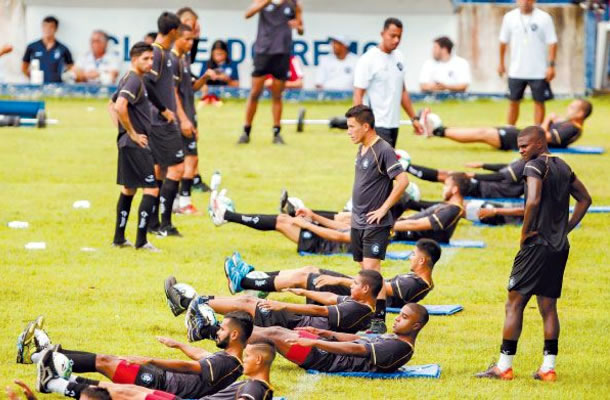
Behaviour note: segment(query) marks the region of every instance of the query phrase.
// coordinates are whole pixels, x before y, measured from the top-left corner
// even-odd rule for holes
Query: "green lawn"
[[[42,130],[5,128],[1,130],[0,251],[0,384],[7,385],[15,376],[34,384],[35,367],[15,364],[15,342],[24,325],[41,313],[46,316],[50,337],[67,348],[106,353],[182,357],[156,342],[156,334],[186,340],[183,319],[173,317],[166,306],[162,288],[163,279],[170,274],[193,285],[200,293],[229,294],[222,269],[223,258],[235,250],[260,269],[295,268],[309,263],[354,274],[358,266],[345,257],[298,257],[295,245],[276,233],[257,232],[235,224],[215,228],[206,215],[174,218],[185,238],[150,239],[164,252],[155,255],[111,248],[117,195],[115,131],[111,126],[102,100],[51,100],[46,103],[51,117],[60,119],[60,125]],[[596,214],[585,217],[581,227],[571,235],[572,251],[565,276],[563,296],[559,304],[562,329],[557,369],[559,378],[556,384],[535,383],[530,376],[542,360],[542,324],[533,301],[528,307],[515,365],[516,379],[512,382],[477,381],[471,376],[496,359],[499,349],[508,275],[518,246],[519,228],[478,228],[462,220],[453,238],[486,240],[487,249],[446,249],[434,273],[435,289],[423,302],[430,304],[463,304],[464,311],[452,317],[434,317],[420,335],[411,364],[439,363],[442,367],[441,379],[390,382],[312,377],[279,356],[271,372],[276,394],[293,399],[334,398],[364,399],[447,398],[601,398],[609,395],[610,383],[609,351],[610,257],[607,252],[610,215]],[[322,126],[309,127],[304,134],[295,134],[293,127],[284,127],[285,147],[271,146],[269,102],[260,106],[250,146],[235,146],[243,115],[243,102],[230,102],[219,108],[210,107],[199,110],[200,142],[200,168],[206,179],[218,168],[239,212],[277,213],[279,193],[283,187],[317,209],[340,209],[349,197],[353,178],[353,161],[356,150],[343,131],[330,132]],[[482,145],[460,145],[446,140],[417,138],[406,126],[401,132],[398,147],[408,150],[415,163],[457,170],[468,161],[503,162],[515,158],[518,154],[493,151]],[[491,101],[432,105],[448,125],[500,125],[504,120],[506,102]],[[593,195],[596,205],[610,204],[609,156],[564,156]],[[607,129],[610,101],[595,100],[595,109],[579,144],[610,146]],[[348,103],[332,104],[307,104],[309,118],[325,118],[345,112]],[[407,262],[385,261],[382,269],[388,276],[407,270]],[[442,186],[418,181],[425,198],[439,198]],[[32,241],[46,241],[46,251],[26,251],[23,244]],[[127,234],[135,241],[135,218],[139,195],[133,206]],[[9,220],[29,221],[30,229],[14,230],[5,226]],[[196,193],[193,202],[204,211],[209,195]],[[522,106],[522,125],[531,120],[532,103]],[[73,201],[87,199],[93,206],[87,210],[74,210]],[[564,112],[566,101],[550,102],[549,111]],[[298,104],[285,106],[286,119],[296,115]],[[273,299],[294,300],[287,294],[272,294]],[[94,247],[96,252],[82,252],[81,247]],[[213,343],[201,344],[211,351]]]

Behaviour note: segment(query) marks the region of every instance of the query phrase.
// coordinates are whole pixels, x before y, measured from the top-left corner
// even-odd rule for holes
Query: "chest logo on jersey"
[[[171,68],[172,64],[172,63],[171,59],[168,59],[167,62],[167,67],[170,68]]]
[[[303,238],[307,240],[312,238],[312,236],[311,232],[307,231],[305,232],[303,232]]]
[[[57,61],[61,56],[61,52],[58,50],[56,50],[54,54],[54,57]]]
[[[398,62],[396,65],[399,71],[403,71],[404,66],[403,65],[401,62]]]
[[[368,159],[364,159],[361,164],[361,165],[363,169],[368,169],[370,163]]]
[[[275,5],[273,4],[269,4],[264,10],[267,12],[271,12],[275,9]]]
[[[538,29],[538,25],[534,23],[533,22],[530,26],[531,31],[534,32]]]
[[[149,384],[151,383],[153,379],[152,374],[148,373],[145,373],[141,374],[140,378],[142,382],[142,383]]]
[[[283,12],[286,16],[290,16],[292,13],[292,11],[290,7],[285,7]]]
[[[348,67],[345,67],[344,71],[346,74],[350,74],[352,71],[351,67],[347,66]]]

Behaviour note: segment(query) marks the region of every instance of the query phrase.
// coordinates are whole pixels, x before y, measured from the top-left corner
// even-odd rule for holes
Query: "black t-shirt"
[[[179,397],[193,399],[216,393],[234,383],[243,374],[243,366],[240,360],[224,351],[220,351],[200,360],[201,372],[197,374],[178,373],[166,371],[166,386],[165,391],[175,394]]]
[[[364,229],[391,226],[394,221],[390,212],[377,224],[370,224],[366,223],[367,213],[378,209],[387,199],[393,189],[393,179],[403,171],[393,148],[384,140],[380,138],[361,156],[362,145],[358,149],[355,165],[355,175],[352,198],[352,216],[351,227],[357,229]]]
[[[549,147],[561,148],[565,148],[580,138],[582,131],[581,127],[576,125],[570,121],[563,121],[551,124],[549,129],[551,134],[551,142],[549,143]]]
[[[388,335],[380,335],[372,338],[366,337],[355,341],[355,343],[364,344],[367,350],[367,354],[363,356],[345,355],[340,355],[331,353],[315,348],[310,353],[302,367],[308,369],[313,369],[325,372],[394,372],[408,362],[411,358],[413,354],[413,347],[408,343],[401,340],[395,335],[390,334]]]
[[[537,231],[537,235],[529,239],[526,244],[534,243],[547,245],[557,250],[562,250],[570,246],[567,237],[568,231],[570,188],[576,176],[567,163],[558,157],[547,154],[543,154],[526,163],[524,173],[525,177],[534,177],[542,180],[541,200],[537,212],[533,220],[530,231]],[[527,204],[527,182],[525,178],[525,196]]]
[[[278,5],[270,3],[259,12],[257,35],[254,45],[254,54],[290,54],[292,47],[292,29],[288,22],[296,17],[296,2],[292,0],[287,0]]]
[[[439,203],[406,218],[413,220],[427,217],[431,224],[432,230],[419,232],[422,237],[430,238],[442,243],[448,243],[452,235],[463,212],[463,208],[455,204],[449,203]],[[406,232],[395,232],[394,240],[406,240]]]
[[[151,71],[145,76],[151,83],[155,91],[155,95],[165,107],[173,112],[176,112],[176,101],[174,89],[173,67],[173,63],[170,51],[165,49],[157,43],[153,43],[153,65]],[[167,122],[153,105],[153,125],[165,125]]]
[[[311,326],[316,328],[349,333],[355,333],[359,331],[367,329],[370,325],[370,320],[375,311],[367,305],[358,302],[347,296],[338,296],[337,305],[326,306],[328,310],[328,317],[310,316],[303,316],[296,326],[300,327]]]
[[[187,116],[194,125],[196,121],[196,114],[194,98],[194,94],[191,74],[190,73],[190,63],[188,58],[186,55],[178,56],[178,54],[172,50],[171,55],[172,58],[173,76],[183,108]]]
[[[518,160],[514,161],[498,171],[498,174],[502,175],[503,179],[499,181],[489,181],[481,180],[479,183],[482,198],[515,198],[523,195],[523,187],[522,183],[523,171],[526,163],[521,159]]]
[[[433,289],[433,285],[429,283],[414,273],[398,275],[389,280],[393,290],[393,296],[388,297],[388,307],[400,308],[408,303],[416,303],[420,301]]]
[[[230,386],[210,396],[203,397],[199,400],[234,400],[243,398],[250,400],[273,400],[273,389],[269,383],[255,379],[248,379],[243,381],[235,382]]]
[[[120,96],[127,100],[128,104],[127,108],[129,119],[136,133],[148,135],[151,128],[151,107],[142,77],[138,76],[135,72],[130,71],[120,79],[117,90],[112,97],[113,102],[117,101]],[[119,147],[139,147],[136,143],[132,141],[126,133],[125,129],[119,121],[118,128],[118,135],[117,140]]]

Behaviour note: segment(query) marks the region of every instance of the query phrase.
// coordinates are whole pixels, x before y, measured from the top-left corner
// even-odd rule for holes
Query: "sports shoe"
[[[244,133],[238,138],[237,144],[248,144],[250,141],[250,136]]]
[[[279,134],[276,135],[275,134],[272,140],[272,144],[286,145],[281,135]]]
[[[47,388],[47,384],[53,379],[59,377],[53,365],[52,356],[54,352],[50,349],[45,349],[41,355],[41,358],[37,364],[37,373],[36,388],[38,392],[43,393],[51,393]]]
[[[492,363],[487,370],[479,373],[475,374],[475,377],[480,378],[498,379],[503,380],[511,380],[514,378],[513,371],[512,367],[504,371],[502,371],[498,368],[496,363]]]
[[[288,209],[287,211],[288,199],[288,193],[286,189],[282,189],[282,190],[280,198],[280,212],[285,214],[289,214]]]
[[[177,214],[186,215],[196,215],[201,214],[193,204],[188,204],[187,206],[179,208],[177,212]]]
[[[540,369],[534,373],[533,376],[534,379],[549,382],[554,382],[557,380],[557,376],[555,371],[556,370],[552,369],[546,372],[544,372]]]
[[[112,247],[119,248],[132,248],[134,247],[133,243],[126,239],[121,243],[117,243],[113,242],[112,245]]]
[[[210,192],[211,190],[211,188],[202,180],[197,183],[192,185],[192,189],[202,192]]]
[[[242,291],[241,282],[244,277],[250,272],[254,270],[254,267],[244,262],[236,251],[232,257],[226,257],[224,264],[224,270],[228,283],[229,290],[233,295]],[[236,263],[236,257],[238,261]]]
[[[174,276],[170,276],[164,280],[164,289],[167,302],[170,309],[174,316],[177,316],[187,310],[180,303],[181,298],[180,294],[177,289],[174,288],[174,286],[177,282]]]
[[[152,244],[149,242],[148,242],[143,245],[135,248],[137,249],[135,250],[144,250],[150,252],[156,253],[161,252],[161,250],[157,248]]]
[[[384,320],[379,318],[374,318],[371,320],[371,324],[369,328],[366,332],[366,334],[385,334],[387,331],[387,327]]]
[[[223,189],[220,193],[220,195],[217,191],[213,191],[210,196],[210,202],[208,207],[208,211],[214,225],[219,226],[225,223],[224,215],[226,210],[226,208],[222,200],[226,192],[227,191]]]
[[[35,352],[36,348],[34,338],[34,334],[36,327],[36,322],[31,320],[26,326],[18,338],[17,345],[17,352],[16,363],[23,364],[32,364],[31,355]]]
[[[176,227],[170,224],[165,226],[160,229],[160,235],[166,237],[182,237],[182,236]]]
[[[215,318],[214,311],[207,303],[210,299],[206,296],[196,296],[190,303],[188,307],[185,322],[187,329],[187,337],[189,342],[193,342],[205,339],[210,339],[214,338],[218,329],[218,323]]]

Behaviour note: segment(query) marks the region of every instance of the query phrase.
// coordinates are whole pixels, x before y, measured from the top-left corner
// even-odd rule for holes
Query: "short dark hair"
[[[538,126],[532,125],[534,126],[529,126],[520,131],[518,137],[523,137],[532,135],[538,139],[546,141],[545,136],[545,131],[539,126]]]
[[[181,34],[185,32],[192,32],[193,30],[189,25],[185,24],[180,24],[178,28],[178,33]]]
[[[184,14],[188,13],[192,14],[196,17],[194,18],[199,18],[197,13],[190,7],[183,7],[179,9],[178,9],[176,13],[176,14],[180,19]]]
[[[142,41],[139,41],[132,46],[129,53],[130,58],[138,57],[144,53],[145,52],[149,51],[153,51],[153,46]]]
[[[367,123],[371,128],[375,128],[375,120],[374,115],[372,109],[367,106],[363,105],[357,105],[352,107],[346,112],[345,117],[348,118],[354,118],[361,124]]]
[[[266,354],[266,364],[269,368],[275,359],[276,353],[275,345],[269,341],[259,341],[255,343],[248,344],[253,347],[257,350],[262,352]]]
[[[226,314],[224,318],[229,318],[231,325],[235,326],[240,332],[240,341],[244,344],[246,344],[252,333],[254,324],[252,316],[246,312],[242,311],[234,311]]]
[[[81,392],[81,396],[86,396],[91,399],[100,400],[112,400],[110,394],[106,388],[104,388],[97,386],[89,386]]]
[[[391,25],[393,25],[401,29],[403,28],[403,26],[402,22],[398,18],[390,17],[384,21],[383,29],[384,31],[388,29]]]
[[[423,306],[419,304],[415,303],[409,303],[409,308],[416,313],[418,317],[418,321],[421,325],[420,330],[428,323],[429,319],[429,314],[426,308]]]
[[[584,114],[584,119],[588,118],[591,114],[593,109],[593,106],[591,102],[585,99],[579,99],[581,106],[581,108]]]
[[[181,23],[180,20],[176,14],[166,11],[159,16],[157,23],[159,34],[166,35],[173,30],[178,29]]]
[[[449,176],[453,181],[454,185],[458,187],[459,194],[460,193],[463,197],[468,192],[469,188],[470,188],[471,180],[465,173],[461,172],[456,172],[449,174]]]
[[[148,32],[145,36],[145,38],[150,38],[154,41],[153,42],[156,40],[157,32]]]
[[[54,16],[46,16],[43,20],[42,22],[45,23],[53,23],[57,29],[59,24],[59,23],[58,19]]]
[[[440,258],[442,251],[440,246],[435,240],[431,239],[424,238],[420,239],[416,242],[416,247],[421,251],[425,253],[429,258],[431,263],[430,267],[432,268]]]
[[[378,272],[374,270],[366,269],[361,269],[358,274],[362,278],[365,285],[370,287],[372,296],[376,298],[382,288],[384,283],[382,275]]]
[[[447,49],[448,53],[451,53],[453,48],[454,44],[447,36],[442,36],[438,38],[433,41],[439,45],[439,47]]]

